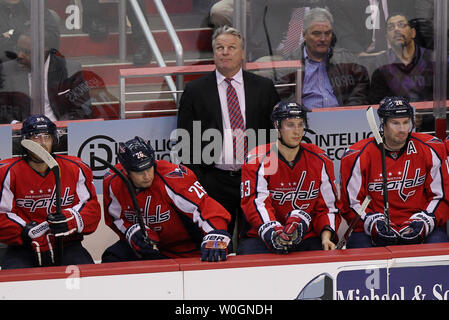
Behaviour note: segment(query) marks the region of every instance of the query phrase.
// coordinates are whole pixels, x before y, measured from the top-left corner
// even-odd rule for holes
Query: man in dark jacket
[[[0,60],[3,62],[16,57],[15,47],[19,36],[20,36],[20,30],[30,25],[30,10],[31,4],[30,0],[0,0]],[[60,39],[60,31],[56,19],[48,9],[45,9],[44,14],[44,18],[45,34],[48,39],[48,44],[50,48],[59,49]]]
[[[383,96],[401,96],[405,98],[410,102],[425,101],[433,101],[433,80],[435,69],[434,51],[419,46],[415,40],[416,34],[416,28],[404,14],[392,14],[387,21],[387,37],[390,47],[386,52],[378,57],[376,63],[378,67],[373,73],[371,80],[370,102],[377,105]],[[416,126],[418,131],[430,131],[434,130],[434,120],[432,115],[424,115],[417,114],[417,122]]]
[[[329,107],[363,105],[368,104],[369,77],[365,68],[356,62],[356,57],[346,49],[338,48],[333,48],[333,18],[329,11],[323,8],[314,8],[305,13],[303,34],[304,40],[303,45],[289,56],[287,60],[302,60],[304,68],[302,74],[302,102],[308,109]],[[285,99],[292,99],[292,88],[281,91],[281,97]],[[286,81],[291,83],[293,74],[280,76],[282,82]]]
[[[53,121],[60,120],[74,120],[87,118],[91,118],[92,108],[89,91],[89,87],[83,76],[80,64],[75,62],[66,60],[57,50],[46,48],[45,55],[46,85],[44,113],[48,117]],[[3,88],[0,89],[3,96],[7,96],[8,105],[16,105],[25,111],[20,114],[22,119],[12,119],[18,121],[22,121],[24,116],[28,116],[26,110],[30,111],[28,103],[31,103],[31,99],[23,99],[23,96],[29,96],[31,91],[29,77],[31,69],[31,58],[30,54],[31,44],[31,40],[28,31],[21,34],[17,43],[17,59],[3,63],[2,68]],[[19,97],[21,101],[16,101]],[[5,123],[4,118],[1,122]],[[0,107],[5,108],[2,104]]]

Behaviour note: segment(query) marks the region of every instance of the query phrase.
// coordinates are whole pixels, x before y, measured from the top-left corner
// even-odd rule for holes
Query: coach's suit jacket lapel
[[[209,74],[206,80],[204,91],[207,98],[207,102],[211,104],[207,106],[209,112],[213,113],[215,117],[216,125],[220,132],[223,133],[222,115],[221,111],[221,107],[218,89],[217,84],[217,80],[215,70]]]
[[[257,105],[258,101],[257,99],[257,94],[255,91],[255,86],[254,82],[248,79],[248,72],[243,71],[243,76],[245,95],[245,112],[246,124],[246,128],[250,128],[255,127],[255,124],[253,123],[254,117],[257,113]]]

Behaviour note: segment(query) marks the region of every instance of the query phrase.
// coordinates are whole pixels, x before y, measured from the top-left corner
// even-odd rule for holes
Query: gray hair
[[[213,34],[212,39],[212,48],[214,48],[215,42],[217,37],[224,34],[228,34],[236,36],[238,38],[239,38],[242,48],[244,48],[244,42],[243,37],[239,31],[237,29],[227,25],[225,25],[216,29]]]
[[[304,19],[304,30],[307,30],[313,22],[329,22],[332,27],[333,27],[333,17],[331,13],[325,8],[316,7],[311,9],[305,14]]]

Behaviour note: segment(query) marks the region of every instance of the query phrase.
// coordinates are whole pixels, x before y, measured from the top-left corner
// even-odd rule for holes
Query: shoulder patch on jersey
[[[425,142],[428,143],[443,143],[441,142],[443,141],[438,138],[433,136],[427,141]]]
[[[106,178],[112,175],[114,173],[110,170],[109,170],[104,174],[103,178]]]
[[[326,158],[331,161],[333,161],[326,152],[323,152],[319,154],[321,157]]]
[[[356,150],[349,148],[347,148],[342,157],[343,158],[352,154],[360,151],[361,150]]]
[[[175,178],[183,178],[185,174],[186,176],[187,174],[187,169],[183,165],[179,164],[177,168],[170,172],[165,175],[166,177]]]

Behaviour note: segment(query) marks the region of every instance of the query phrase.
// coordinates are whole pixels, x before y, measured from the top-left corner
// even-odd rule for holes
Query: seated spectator
[[[45,114],[51,121],[62,120],[74,120],[87,118],[91,118],[92,108],[88,85],[83,76],[80,64],[67,60],[55,49],[49,49],[47,36],[45,42],[45,67],[46,73],[45,82],[45,104],[44,108]],[[3,87],[0,91],[6,94],[15,94],[11,101],[17,101],[15,98],[20,97],[20,105],[25,109],[23,96],[17,94],[20,93],[30,96],[31,90],[30,86],[31,58],[31,40],[28,28],[19,36],[16,49],[18,53],[17,59],[3,63],[1,72],[4,80]],[[23,119],[15,119],[14,120],[20,121]]]
[[[386,52],[378,57],[376,63],[378,67],[373,73],[371,80],[370,102],[377,105],[384,96],[402,96],[411,102],[422,101],[429,101],[433,100],[433,90],[434,62],[433,51],[422,47],[417,44],[415,40],[416,32],[415,26],[410,23],[407,17],[404,14],[398,13],[390,16],[387,21],[387,37],[390,47]],[[433,117],[429,116],[422,120],[422,124],[418,130],[431,130],[433,125]]]
[[[356,57],[346,49],[333,47],[333,18],[329,11],[323,8],[312,8],[305,14],[303,35],[304,43],[287,58],[291,60],[299,60],[303,61],[304,71],[302,75],[302,103],[309,109],[341,106],[362,105],[368,104],[369,77],[365,68],[356,63]],[[281,98],[286,99],[293,99],[293,88],[280,90]],[[281,75],[281,82],[293,82],[294,74],[291,73],[285,76]]]
[[[213,4],[210,10],[209,17],[210,23],[215,27],[221,27],[225,25],[234,26],[236,25],[233,23],[234,11],[234,0],[219,0],[214,4]],[[250,5],[249,0],[246,0],[246,13],[248,17],[250,12]]]
[[[371,103],[377,103],[385,96],[401,96],[412,102],[418,101],[433,100],[433,81],[434,67],[433,52],[417,45],[415,41],[416,31],[413,25],[410,24],[408,18],[402,14],[397,14],[389,17],[387,21],[387,37],[390,47],[385,53],[379,56],[376,63],[378,67],[374,72],[372,77],[370,95]]]
[[[30,0],[0,0],[0,60],[5,61],[16,58],[16,52],[14,52],[18,37],[20,36],[19,30],[25,26],[30,24],[30,10],[31,4]],[[45,34],[48,39],[49,48],[59,49],[60,37],[60,30],[57,22],[50,10],[45,9],[44,15],[45,27]]]

